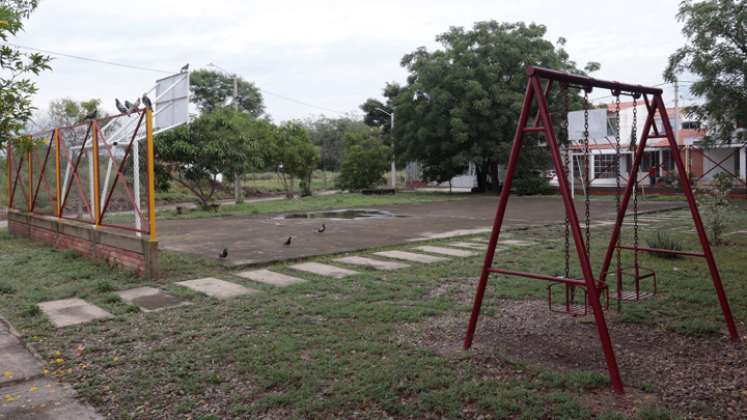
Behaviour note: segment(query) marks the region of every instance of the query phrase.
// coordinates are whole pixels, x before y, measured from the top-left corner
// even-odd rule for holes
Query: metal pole
[[[679,87],[678,82],[676,79],[674,82],[674,127],[674,137],[675,143],[679,144],[679,133],[681,124],[680,123],[679,100]]]
[[[234,187],[235,203],[239,204],[243,202],[243,196],[242,192],[241,183],[242,173],[235,174]],[[234,110],[237,111],[239,110],[238,94],[238,77],[234,74],[233,81],[233,100]]]
[[[92,161],[93,167],[93,190],[91,196],[95,214],[95,224],[97,228],[101,225],[101,202],[99,194],[100,190],[99,165],[99,155],[98,132],[97,122],[95,120],[91,122],[92,140],[92,151],[93,157]]]
[[[55,155],[55,174],[56,196],[56,217],[62,217],[61,204],[61,160],[60,141],[59,128],[54,129]]]
[[[12,163],[12,148],[11,141],[7,141],[7,150],[6,154],[7,158],[6,160],[7,170],[8,183],[7,187],[8,191],[8,203],[7,207],[9,210],[12,206],[13,197],[14,193],[13,188]]]
[[[27,212],[32,212],[33,181],[33,147],[30,141],[30,148],[27,154],[28,178],[27,208]]]
[[[395,114],[393,110],[390,116],[390,133],[392,144],[392,150],[391,173],[391,187],[396,190],[396,167],[394,149],[394,134]]]
[[[153,139],[153,113],[150,108],[146,108],[146,134],[147,150],[148,192],[149,226],[150,241],[153,242],[157,241],[156,226],[155,188],[154,144]]]
[[[531,83],[528,82],[520,116],[515,135],[505,175],[504,185],[501,191],[490,239],[485,257],[481,274],[475,296],[472,311],[464,341],[464,349],[468,349],[471,347],[478,320],[490,270],[493,262],[495,251],[507,204],[514,173],[517,165],[518,158],[522,145],[523,135],[522,131],[528,119],[533,97],[535,93]]]

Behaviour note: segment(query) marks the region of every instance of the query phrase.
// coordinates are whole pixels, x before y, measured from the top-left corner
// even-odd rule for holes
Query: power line
[[[17,48],[53,55],[85,61],[121,67],[138,70],[168,74],[173,74],[173,71],[169,71],[133,65],[98,59],[63,53],[31,47],[14,44],[11,43],[10,45]]]
[[[16,48],[57,56],[80,60],[90,62],[115,66],[136,70],[153,72],[165,74],[172,74],[175,72],[165,70],[146,67],[99,59],[64,53],[60,52],[15,44],[10,45]],[[331,112],[342,115],[346,115],[348,113],[325,107],[316,105],[261,88],[257,86],[260,91],[268,95],[277,97],[290,102],[324,111]]]

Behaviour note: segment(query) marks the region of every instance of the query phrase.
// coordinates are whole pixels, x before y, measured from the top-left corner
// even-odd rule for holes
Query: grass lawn
[[[629,366],[622,366],[628,392],[625,398],[612,395],[603,365],[587,360],[588,367],[568,367],[561,364],[568,342],[591,343],[574,356],[594,360],[600,352],[590,317],[574,319],[544,312],[545,284],[521,279],[492,278],[472,352],[459,350],[482,257],[478,256],[384,272],[355,267],[362,274],[339,281],[303,274],[307,282],[280,289],[242,279],[213,262],[171,252],[163,255],[164,278],[152,283],[60,251],[2,234],[0,241],[0,311],[50,363],[48,373],[74,385],[81,396],[103,413],[118,418],[189,418],[206,419],[233,417],[310,418],[461,418],[625,418],[630,415],[647,419],[705,415],[728,416],[728,404],[709,394],[695,393],[671,400],[671,387],[654,382],[635,379]],[[719,339],[725,329],[702,260],[664,259],[644,255],[642,264],[657,268],[660,292],[654,300],[624,304],[622,314],[607,312],[611,330],[668,338],[644,344],[648,347],[664,347],[678,339],[697,345],[731,346]],[[562,269],[561,228],[543,228],[511,233],[512,238],[536,241],[534,247],[512,248],[499,254],[500,266],[560,275]],[[494,328],[510,309],[536,303],[543,323],[564,322],[570,327],[548,334],[559,356],[545,364],[532,359],[531,337],[504,336]],[[745,235],[734,235],[715,251],[735,315],[743,332],[747,311]],[[40,301],[78,296],[115,314],[114,319],[61,329],[54,329],[35,305]],[[190,305],[147,314],[120,301],[112,291],[147,284],[156,286],[189,301]],[[259,289],[262,293],[220,302],[176,286],[172,282],[209,275]],[[683,212],[676,212],[664,228],[688,249],[695,248],[694,235],[681,229]],[[593,236],[595,268],[606,244],[605,232],[596,231]],[[747,217],[741,209],[732,229],[747,229]],[[747,366],[731,365],[741,379],[747,376]],[[275,264],[270,269],[293,274],[286,264]],[[507,325],[533,321],[522,314]],[[626,347],[619,342],[616,351],[626,361]],[[519,348],[500,347],[517,337]],[[361,203],[381,198],[360,196]],[[742,355],[745,348],[725,347]],[[332,257],[319,257],[313,261],[328,262]],[[388,249],[412,249],[412,244]],[[322,208],[312,203],[303,209]]]
[[[400,204],[409,204],[462,199],[466,198],[470,194],[457,193],[399,192],[392,195],[365,195],[358,193],[341,193],[330,195],[318,195],[307,197],[299,197],[292,199],[273,200],[239,204],[224,204],[216,211],[209,211],[197,209],[186,209],[183,214],[178,215],[175,210],[158,210],[158,220],[173,219],[182,219],[235,216],[268,213],[276,213],[294,211],[309,211],[346,208],[360,208]]]

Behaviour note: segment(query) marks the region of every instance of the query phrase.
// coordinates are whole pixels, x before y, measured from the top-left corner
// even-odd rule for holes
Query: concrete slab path
[[[484,243],[470,242],[453,242],[446,245],[458,248],[463,248],[483,251],[486,250],[486,244]]]
[[[468,257],[473,256],[478,254],[473,251],[469,251],[461,249],[448,248],[435,246],[422,246],[415,248],[421,251],[431,253],[444,255],[456,257]]]
[[[67,326],[85,323],[99,319],[104,319],[113,317],[110,313],[96,306],[78,298],[72,298],[45,302],[38,304],[41,310],[45,313],[52,324],[59,328]]]
[[[450,259],[442,257],[439,257],[417,253],[402,251],[383,251],[379,252],[375,252],[374,255],[395,259],[413,262],[423,263],[427,264],[447,261]]]
[[[226,299],[244,295],[258,293],[259,291],[255,289],[250,289],[238,284],[214,278],[204,278],[193,280],[178,282],[176,284],[218,299]]]
[[[326,264],[310,262],[292,265],[289,267],[293,269],[306,272],[326,277],[330,277],[340,279],[353,275],[358,274],[358,272]]]
[[[190,303],[181,300],[156,288],[148,287],[140,287],[129,289],[116,292],[122,299],[131,304],[138,306],[143,312],[151,312],[177,306],[185,305]]]
[[[264,269],[258,270],[246,271],[236,274],[237,276],[265,284],[282,287],[303,282],[306,280],[300,278]]]
[[[381,270],[393,270],[411,267],[407,264],[396,262],[379,260],[375,259],[358,256],[348,256],[346,257],[338,258],[334,260],[336,262],[353,265],[366,266]]]
[[[0,370],[3,374],[0,378],[0,419],[17,420],[35,420],[39,419],[72,420],[103,419],[93,408],[77,400],[74,390],[67,384],[58,383],[44,376],[43,365],[26,347],[7,323],[0,319]]]

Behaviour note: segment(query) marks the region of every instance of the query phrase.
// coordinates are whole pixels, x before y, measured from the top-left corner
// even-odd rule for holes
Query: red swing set
[[[580,314],[573,304],[573,297],[576,287],[584,291],[583,315],[591,307],[607,365],[612,387],[617,393],[623,393],[624,389],[605,318],[601,297],[607,297],[607,307],[609,302],[609,290],[606,280],[613,256],[617,255],[617,291],[613,295],[618,300],[638,300],[641,296],[639,289],[640,280],[652,276],[653,272],[638,266],[637,252],[669,253],[705,259],[731,339],[737,342],[739,338],[719,273],[678,148],[662,97],[662,89],[596,79],[538,67],[528,66],[528,82],[499,200],[494,223],[474,301],[473,309],[464,341],[465,350],[471,347],[488,279],[490,273],[547,281],[554,285],[563,285],[565,289],[564,313]],[[636,148],[630,174],[637,174],[648,139],[655,138],[667,139],[679,178],[680,185],[687,200],[703,252],[666,250],[638,246],[637,223],[635,230],[636,242],[632,245],[623,245],[620,240],[621,227],[632,195],[635,202],[634,217],[637,222],[637,176],[629,176],[621,202],[618,194],[616,219],[599,275],[595,278],[590,262],[589,235],[588,188],[586,201],[586,238],[584,238],[569,186],[567,156],[565,166],[547,104],[553,84],[557,82],[565,93],[570,88],[585,90],[585,111],[589,111],[587,95],[594,88],[609,89],[619,102],[620,95],[629,95],[636,99],[643,97],[647,113],[640,142],[635,146],[635,133],[631,145]],[[538,133],[544,135],[558,179],[559,188],[566,214],[566,231],[572,234],[583,278],[570,278],[567,266],[565,276],[557,276],[504,269],[493,265],[496,247],[510,193],[512,183],[525,134]],[[620,250],[634,250],[636,259],[631,271],[620,269],[619,256]],[[636,289],[633,297],[622,292],[622,274],[633,275]],[[536,103],[537,113],[532,126],[527,126],[533,103]],[[618,184],[619,192],[619,118],[618,114],[617,152]],[[585,132],[585,151],[588,156],[588,128]],[[657,111],[663,127],[657,127],[655,119]],[[584,169],[588,180],[588,157]]]

